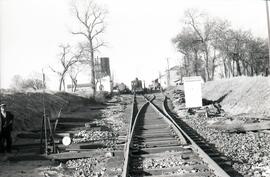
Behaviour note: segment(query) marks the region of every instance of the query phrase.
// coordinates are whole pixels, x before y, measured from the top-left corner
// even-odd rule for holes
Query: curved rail
[[[165,105],[166,105],[167,98],[165,95],[165,98],[163,102],[163,108],[164,112],[166,115],[170,120],[181,132],[188,140],[192,145],[193,149],[196,150],[203,159],[204,161],[208,163],[209,167],[214,171],[217,176],[224,177],[230,177],[227,172],[226,172],[212,159],[193,141],[191,137],[188,136],[185,132],[174,120],[170,115],[168,109]]]
[[[134,143],[138,141],[135,137],[135,141],[133,140],[134,135],[136,135],[135,130],[136,125],[138,121],[138,120],[144,112],[141,110],[147,110],[147,106],[149,105],[153,108],[154,112],[158,113],[163,120],[165,120],[166,124],[170,126],[168,126],[177,136],[177,140],[181,144],[177,143],[177,144],[188,147],[191,147],[193,150],[193,152],[197,152],[197,156],[201,158],[203,162],[207,164],[207,168],[213,172],[210,172],[216,175],[216,176],[225,177],[229,177],[229,175],[212,159],[194,142],[174,120],[170,115],[165,105],[166,103],[166,96],[165,98],[162,103],[163,103],[162,106],[163,110],[162,110],[157,106],[153,103],[155,96],[151,98],[149,97],[143,97],[146,99],[146,103],[144,103],[137,113],[134,119],[130,125],[130,129],[127,143],[125,149],[125,153],[124,155],[125,159],[122,176],[126,177],[134,172],[133,170],[129,169],[129,164],[132,164],[137,161],[134,159],[131,160],[131,152],[134,152],[134,148],[133,150],[131,150],[135,144],[133,146],[133,141]],[[171,176],[181,176],[183,175],[178,175],[175,174]],[[175,146],[173,147],[177,147],[179,146]]]
[[[180,139],[180,142],[182,142],[182,144],[187,144],[187,142],[185,138],[184,139],[183,134],[182,135],[180,131],[179,133],[179,127],[174,121],[172,118],[167,116],[166,112],[163,112],[166,114],[162,114],[164,113],[160,111],[156,105],[151,102],[155,99],[149,100],[148,98],[147,100],[149,103],[156,111],[157,112],[164,117],[165,120],[177,134]]]
[[[129,151],[132,144],[132,138],[134,131],[137,120],[143,109],[145,109],[146,105],[150,103],[146,102],[138,111],[134,119],[134,121],[131,121],[129,134],[128,135],[128,139],[127,143],[125,147],[125,151],[124,158],[125,159],[123,169],[122,177],[127,177],[128,173],[129,156]],[[133,110],[135,106],[134,104],[136,104],[136,102],[135,100],[133,103]],[[134,100],[136,99],[136,95],[134,93]],[[131,114],[134,114],[134,110],[132,111],[133,113]],[[132,118],[133,120],[133,117]]]

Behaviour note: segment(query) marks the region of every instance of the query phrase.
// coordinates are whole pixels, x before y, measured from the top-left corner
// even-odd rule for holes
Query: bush
[[[32,90],[37,90],[46,89],[46,87],[47,86],[43,85],[43,81],[41,79],[35,78],[24,79],[19,75],[15,75],[12,80],[12,82],[11,87],[15,90],[21,90],[25,91]]]

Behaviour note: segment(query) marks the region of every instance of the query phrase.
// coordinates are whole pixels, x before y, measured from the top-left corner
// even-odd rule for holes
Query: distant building
[[[102,91],[111,92],[112,90],[113,85],[111,77],[110,66],[109,58],[107,57],[100,57],[102,58],[98,58],[95,63],[96,79],[97,80],[96,89],[98,91]]]
[[[100,57],[102,58],[97,58],[95,61],[95,69],[96,87],[96,91],[102,91],[111,92],[112,90],[112,83],[110,69],[110,65],[109,58],[107,57]],[[80,79],[82,80],[78,80],[76,91],[80,92],[82,92],[80,91],[92,93],[91,85],[89,82],[90,69],[87,67],[83,73],[83,75],[79,75],[81,76],[76,78]],[[68,91],[72,91],[74,87],[72,84],[68,84],[67,87]],[[86,61],[86,66],[87,66],[87,62]]]
[[[179,79],[174,81],[176,85],[182,85],[183,83],[182,79]]]
[[[98,82],[97,81],[96,90],[98,91],[102,91],[111,92],[112,90],[112,81],[110,76],[106,76],[101,78],[100,78]]]
[[[158,79],[154,79],[156,80],[153,80],[151,85],[149,85],[149,88],[152,90],[160,90],[161,88],[161,84],[160,84]]]
[[[178,67],[180,66],[175,66],[171,68],[170,68],[168,73],[168,70],[166,70],[164,74],[159,76],[159,83],[160,83],[162,88],[167,88],[169,86],[175,86],[181,83],[182,81],[182,77],[183,77],[181,73],[182,68]]]

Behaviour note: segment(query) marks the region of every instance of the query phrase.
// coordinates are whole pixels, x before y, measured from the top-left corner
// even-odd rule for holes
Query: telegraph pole
[[[268,43],[269,55],[269,59],[268,64],[266,68],[266,76],[268,76],[270,67],[270,30],[269,17],[269,13],[268,0],[265,0],[266,4],[266,8],[267,18],[268,32]]]

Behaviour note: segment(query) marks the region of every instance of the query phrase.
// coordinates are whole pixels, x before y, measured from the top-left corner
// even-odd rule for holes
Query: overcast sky
[[[267,38],[267,29],[265,3],[263,0],[96,0],[96,2],[105,6],[109,12],[107,16],[107,28],[103,39],[109,44],[97,55],[100,57],[109,57],[111,62],[111,69],[117,82],[124,82],[128,84],[136,77],[144,80],[148,83],[152,80],[158,77],[158,72],[163,72],[167,67],[166,58],[169,58],[169,64],[172,66],[179,63],[179,55],[170,40],[181,30],[181,20],[186,9],[193,8],[206,12],[211,16],[218,17],[229,20],[234,28],[240,28],[244,30],[250,30],[255,36]],[[69,33],[78,24],[71,12],[70,7],[70,0],[0,0],[0,69],[1,87],[5,88],[9,87],[12,77],[17,74],[21,75],[25,78],[34,73],[41,72],[43,68],[49,79],[48,83],[51,89],[57,89],[57,76],[48,69],[49,65],[57,67],[57,59],[59,52],[58,44],[71,42],[71,43],[79,39]]]

